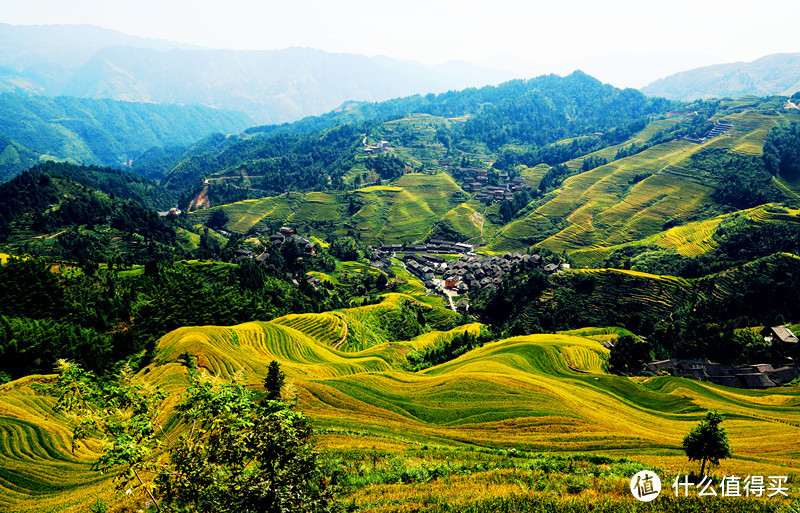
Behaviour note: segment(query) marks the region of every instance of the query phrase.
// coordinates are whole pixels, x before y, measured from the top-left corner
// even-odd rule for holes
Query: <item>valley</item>
[[[215,383],[237,383],[262,401],[274,361],[286,377],[277,401],[263,403],[287,417],[301,411],[313,424],[318,469],[342,509],[353,511],[744,511],[785,512],[797,499],[800,464],[796,443],[800,422],[797,378],[761,386],[724,387],[699,370],[694,379],[645,364],[670,359],[700,368],[795,365],[797,342],[763,338],[769,329],[800,330],[800,214],[796,133],[800,116],[787,97],[751,97],[678,103],[614,88],[578,73],[360,105],[290,124],[254,127],[234,135],[219,133],[168,149],[167,137],[134,147],[142,162],[124,169],[44,161],[10,135],[3,155],[13,164],[0,192],[0,508],[16,512],[153,510],[162,477],[126,474],[121,463],[102,475],[92,465],[112,445],[91,425],[80,438],[80,418],[54,409],[57,401],[44,390],[59,379],[51,370],[65,357],[106,381],[123,372],[142,394],[163,390],[155,438],[143,461],[166,469],[175,442],[193,434],[196,426],[181,419],[177,405],[204,374]],[[721,413],[733,453],[711,469],[713,476],[786,476],[788,497],[678,498],[668,489],[675,477],[699,470],[681,445],[687,433],[713,411]],[[655,470],[665,482],[661,498],[647,505],[630,496],[630,476],[643,469]]]

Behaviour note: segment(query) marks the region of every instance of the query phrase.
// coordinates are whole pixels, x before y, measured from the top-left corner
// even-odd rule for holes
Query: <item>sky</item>
[[[691,61],[691,55],[698,56],[697,62],[721,62],[750,61],[770,53],[800,52],[800,37],[796,37],[800,19],[800,10],[795,2],[770,0],[755,1],[681,0],[654,2],[646,0],[578,0],[549,2],[509,0],[403,0],[399,1],[331,0],[212,0],[0,0],[0,22],[18,25],[45,24],[92,24],[133,35],[177,41],[206,47],[245,50],[281,49],[292,46],[318,48],[329,52],[387,56],[433,64],[459,60],[510,67],[533,63],[544,66],[606,55],[658,55],[654,59]]]

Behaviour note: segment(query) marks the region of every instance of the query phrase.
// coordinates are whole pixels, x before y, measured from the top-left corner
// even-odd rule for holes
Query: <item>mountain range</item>
[[[681,72],[656,81],[641,89],[646,95],[659,96],[670,99],[687,101],[702,99],[730,97],[734,98],[746,95],[764,96],[773,95],[791,95],[800,90],[800,53],[784,53],[765,56],[751,62],[738,62],[708,66]]]
[[[246,112],[255,124],[280,123],[330,111],[348,100],[377,101],[420,93],[436,92],[501,82],[514,77],[512,73],[484,68],[462,62],[452,62],[433,67],[414,62],[349,54],[334,54],[307,48],[259,51],[210,50],[164,41],[140,38],[92,26],[15,26],[0,23],[0,91],[53,96],[61,95],[94,98],[105,98],[142,102],[196,104]]]
[[[800,348],[789,340],[766,344],[763,331],[800,320],[800,109],[786,109],[786,96],[683,103],[611,86],[581,72],[373,103],[350,102],[322,117],[210,136],[193,144],[178,144],[190,127],[241,126],[243,114],[197,106],[160,105],[107,99],[0,94],[0,161],[12,172],[39,160],[41,149],[114,163],[127,160],[133,171],[46,161],[0,185],[0,403],[0,511],[137,511],[169,504],[170,492],[157,477],[171,469],[166,447],[212,424],[239,429],[220,414],[212,422],[180,420],[177,400],[196,386],[193,376],[207,373],[260,394],[273,368],[288,378],[283,397],[307,414],[321,449],[319,475],[335,486],[342,511],[418,511],[615,511],[636,509],[627,487],[632,474],[646,468],[689,476],[681,440],[713,408],[725,413],[734,455],[717,470],[721,475],[797,475],[796,436]],[[57,359],[68,359],[106,379],[118,372],[131,392],[107,417],[120,442],[104,445],[91,426],[59,410],[60,400],[43,394]],[[187,61],[171,78],[177,80],[203,50],[118,47],[94,50],[88,41],[78,70],[93,64],[104,95],[116,86],[99,78],[118,71],[105,56],[126,54],[126,70],[138,69],[141,87],[170,82],[166,76],[145,76],[144,55]],[[651,511],[776,512],[784,503],[741,499],[673,498],[666,493]],[[159,444],[138,445],[141,424],[117,407],[154,390]],[[90,375],[78,374],[76,399],[102,395],[84,391]],[[232,511],[224,494],[208,493],[220,511]],[[230,52],[231,73],[249,56]],[[190,477],[203,484],[222,472],[202,472]],[[133,85],[132,75],[118,73],[119,85]],[[111,459],[115,447],[136,460]],[[207,447],[236,446],[216,437]],[[723,363],[684,365],[683,358]],[[98,475],[98,460],[113,466]],[[125,476],[145,476],[128,487]]]

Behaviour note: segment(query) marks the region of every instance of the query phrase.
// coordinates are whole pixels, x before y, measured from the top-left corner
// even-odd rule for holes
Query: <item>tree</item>
[[[311,441],[312,429],[304,415],[291,403],[278,400],[260,401],[260,394],[237,382],[223,382],[194,370],[189,371],[190,384],[173,412],[159,410],[167,396],[163,391],[146,383],[138,383],[130,369],[124,369],[115,380],[101,381],[78,365],[61,359],[56,383],[41,388],[58,398],[54,410],[72,414],[75,418],[72,446],[89,437],[104,439],[105,450],[93,467],[102,471],[122,468],[118,483],[119,489],[141,488],[159,511],[245,513],[300,512],[337,512],[339,507],[319,470]],[[160,426],[165,416],[171,417],[169,434]]]
[[[718,425],[724,420],[724,416],[716,411],[709,411],[704,420],[700,421],[685,437],[682,444],[685,452],[690,461],[701,461],[700,476],[705,475],[706,464],[718,465],[720,460],[731,457],[732,453],[727,436],[726,430]]]
[[[629,335],[625,335],[618,338],[612,349],[609,357],[608,364],[612,371],[622,374],[627,374],[631,372],[637,372],[643,368],[646,363],[652,359],[652,352],[649,343],[636,337]]]
[[[208,227],[215,228],[223,228],[229,222],[229,217],[226,211],[221,208],[216,208],[218,209],[213,210],[206,224]]]
[[[338,505],[317,466],[316,455],[311,443],[312,429],[305,416],[290,404],[279,401],[256,401],[257,394],[241,384],[218,382],[195,374],[182,402],[175,407],[187,429],[169,451],[169,472],[161,472],[155,481],[166,507],[179,511],[203,512],[210,511],[229,513],[328,512],[339,510]]]
[[[132,482],[141,487],[152,501],[158,504],[151,488],[145,482],[144,472],[152,472],[159,466],[152,456],[158,434],[163,432],[157,419],[160,413],[159,406],[166,397],[164,392],[146,383],[138,384],[133,382],[134,374],[130,367],[124,366],[114,381],[102,384],[92,372],[83,370],[78,364],[61,359],[57,363],[58,376],[54,384],[42,387],[41,391],[57,397],[54,412],[62,412],[73,417],[75,421],[72,444],[73,453],[78,447],[78,443],[91,437],[99,438],[105,442],[104,452],[92,467],[102,472],[115,468],[123,467],[119,483],[121,488]]]
[[[266,378],[264,380],[264,387],[267,393],[267,400],[279,400],[281,397],[281,391],[283,387],[285,378],[285,373],[281,371],[278,362],[273,360],[270,364]]]

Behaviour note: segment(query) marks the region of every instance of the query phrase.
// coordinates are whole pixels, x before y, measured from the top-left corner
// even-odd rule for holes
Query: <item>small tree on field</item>
[[[713,465],[718,465],[720,460],[731,457],[732,453],[725,429],[718,425],[724,420],[724,416],[715,411],[707,412],[706,418],[698,423],[686,436],[683,440],[683,448],[690,461],[701,461],[700,476],[705,475],[706,464]]]

